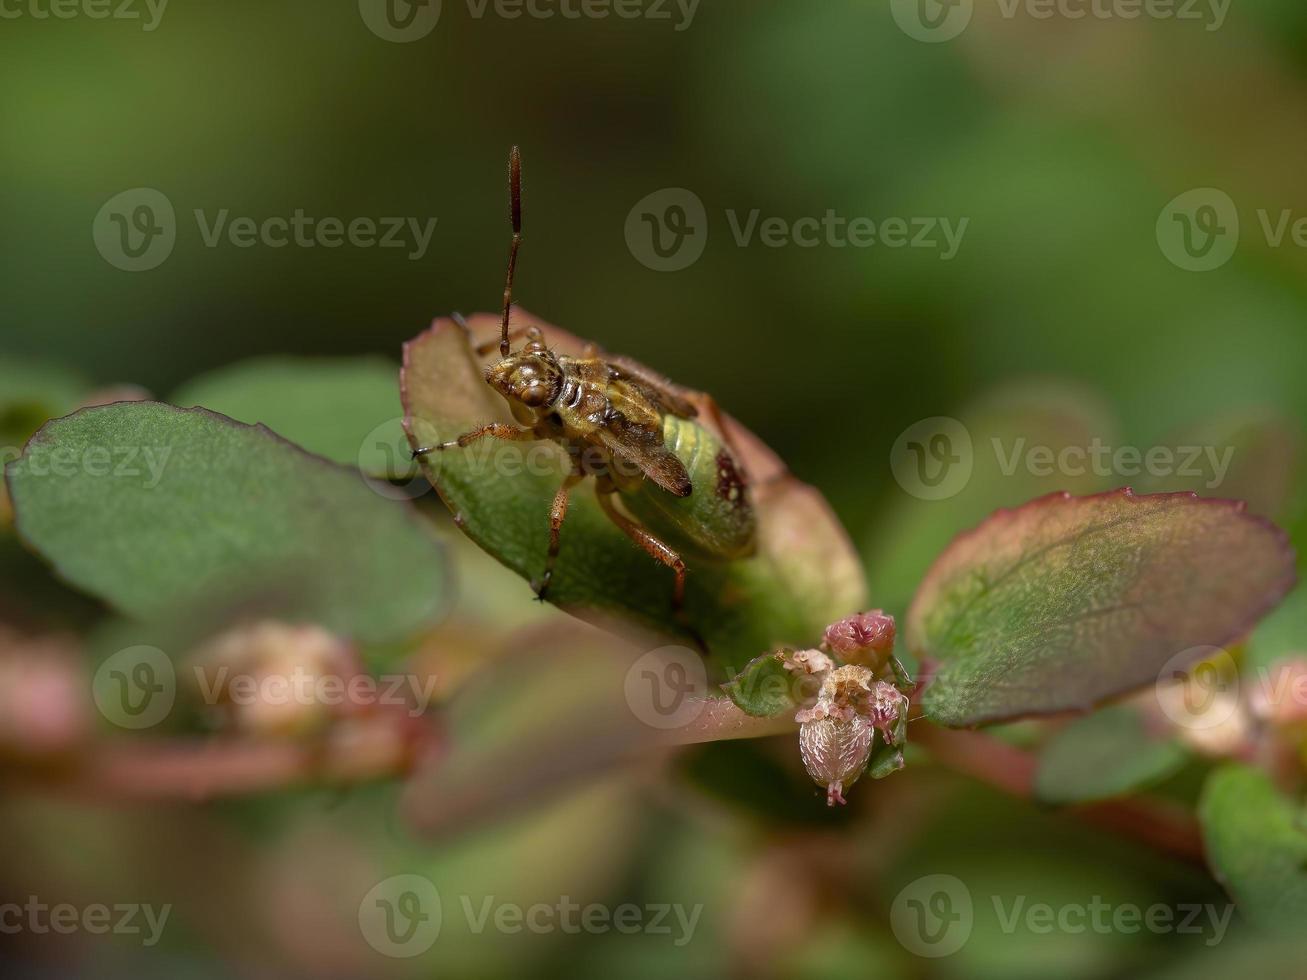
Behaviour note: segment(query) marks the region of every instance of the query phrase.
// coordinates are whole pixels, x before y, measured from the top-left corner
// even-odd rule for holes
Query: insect
[[[560,549],[570,493],[583,480],[591,476],[603,513],[635,544],[674,573],[672,609],[681,618],[685,601],[686,557],[721,561],[748,555],[754,548],[755,519],[742,467],[712,398],[683,388],[631,359],[604,353],[589,343],[577,358],[549,349],[539,327],[510,325],[514,279],[521,240],[521,157],[515,146],[508,157],[512,235],[503,298],[498,361],[485,368],[485,381],[506,400],[518,425],[491,421],[444,443],[415,449],[413,457],[465,447],[484,437],[510,441],[551,440],[566,449],[572,466],[555,494],[549,514],[547,554],[542,576],[531,584],[541,600],[547,595]],[[699,422],[699,407],[715,424],[715,431]],[[479,357],[492,353],[494,341],[476,349]],[[512,352],[511,341],[525,338],[522,348]]]

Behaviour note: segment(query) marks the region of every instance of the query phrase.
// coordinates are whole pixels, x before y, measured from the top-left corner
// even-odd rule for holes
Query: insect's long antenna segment
[[[501,356],[506,357],[510,354],[509,331],[509,321],[512,302],[512,291],[518,252],[522,241],[521,230],[521,160],[519,148],[513,145],[510,152],[509,166],[510,210],[513,233],[509,256],[503,302],[500,349]]]

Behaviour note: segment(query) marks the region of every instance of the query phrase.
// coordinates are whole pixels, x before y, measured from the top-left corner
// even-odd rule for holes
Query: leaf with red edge
[[[1240,636],[1283,597],[1295,581],[1294,555],[1283,532],[1266,520],[1247,514],[1242,503],[1181,493],[1138,496],[1128,488],[1085,498],[1053,493],[1011,510],[1000,510],[976,528],[958,537],[932,565],[908,612],[906,634],[910,649],[923,660],[929,680],[921,699],[925,713],[939,724],[960,727],[1087,707],[1153,681],[1163,667],[1202,656],[1201,646],[1220,646]]]
[[[865,604],[865,585],[859,559],[824,499],[812,488],[794,479],[774,453],[728,416],[722,420],[740,453],[758,523],[758,547],[754,556],[725,563],[688,559],[686,615],[726,676],[766,649],[815,643],[826,624]],[[507,443],[486,439],[466,449],[424,456],[423,467],[464,532],[486,551],[528,581],[539,579],[545,564],[551,501],[569,466],[563,450],[551,443]],[[692,643],[692,635],[676,622],[672,610],[672,572],[636,548],[602,513],[587,480],[574,489],[561,536],[561,552],[547,599],[570,613],[600,625],[633,624],[643,631]],[[485,359],[475,356],[474,346],[496,338],[499,317],[482,313],[469,320],[470,335],[449,319],[441,319],[405,347],[402,387],[406,430],[414,448],[454,438],[488,421],[512,422],[506,402],[483,381]],[[578,355],[582,341],[517,309],[516,322],[540,325],[550,348]],[[711,427],[712,413],[703,412],[699,420]],[[531,597],[524,586],[522,602]]]

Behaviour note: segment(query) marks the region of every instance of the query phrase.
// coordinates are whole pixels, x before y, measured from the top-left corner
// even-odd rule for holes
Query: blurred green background
[[[1307,9],[1291,0],[1239,0],[1220,21],[1193,19],[1004,16],[1000,0],[975,0],[970,24],[955,39],[925,44],[900,28],[889,0],[702,2],[689,20],[671,3],[667,20],[476,15],[477,5],[445,0],[433,31],[407,44],[379,37],[354,1],[169,2],[153,31],[137,20],[11,16],[0,22],[0,351],[18,376],[31,361],[67,364],[96,384],[136,383],[164,397],[195,375],[256,354],[388,355],[437,315],[496,307],[508,238],[503,170],[507,146],[520,143],[525,159],[525,236],[516,297],[532,313],[712,394],[830,499],[867,561],[873,602],[900,614],[925,565],[951,535],[995,508],[1050,490],[1140,482],[1127,478],[988,479],[982,449],[990,432],[1056,445],[1063,412],[1075,436],[1146,448],[1249,416],[1272,419],[1292,446],[1307,408],[1307,247],[1268,240],[1258,212],[1307,218]],[[903,883],[935,871],[962,875],[977,896],[1024,893],[1034,902],[1112,893],[1130,901],[1225,901],[1205,874],[1133,852],[1094,832],[931,773],[862,788],[855,815],[814,813],[790,743],[720,747],[681,762],[670,791],[630,774],[572,792],[545,814],[465,844],[416,844],[395,827],[393,798],[315,796],[194,813],[97,811],[32,799],[3,803],[5,836],[33,849],[6,879],[24,895],[63,864],[74,880],[92,865],[119,890],[147,865],[140,891],[188,901],[161,865],[181,867],[196,906],[164,955],[123,955],[123,969],[202,977],[240,969],[323,976],[477,976],[512,970],[585,975],[1016,976],[1114,977],[1183,957],[1218,963],[1199,937],[997,935],[938,963],[908,956],[886,928],[886,910]],[[653,937],[461,937],[416,962],[359,960],[333,946],[334,931],[353,928],[353,882],[416,863],[457,892],[706,903],[703,928],[685,950]],[[193,211],[212,216],[437,219],[429,250],[414,259],[407,248],[206,245]],[[968,223],[954,258],[930,248],[738,245],[731,225],[758,217],[945,218]],[[891,445],[909,425],[938,415],[962,418],[977,444],[977,476],[966,492],[938,505],[905,494],[890,465]],[[177,213],[175,248],[156,269],[124,272],[98,251],[92,225],[106,201],[142,186],[165,194]],[[1206,273],[1177,266],[1156,233],[1169,201],[1197,187],[1224,191],[1238,212],[1239,240],[1230,260]],[[649,269],[626,229],[636,203],[665,188],[685,188],[703,202],[708,236],[701,257],[679,272]],[[801,814],[716,799],[714,766],[766,781],[781,757]],[[124,856],[122,840],[146,841],[171,826],[171,857]],[[1257,508],[1297,526],[1300,509],[1279,490]],[[199,928],[194,921],[223,915],[241,905],[240,926]],[[1256,466],[1243,474],[1254,491],[1273,479]],[[935,829],[903,842],[903,823],[926,824]],[[1233,938],[1219,962],[1245,962]],[[1182,488],[1163,474],[1148,489]]]

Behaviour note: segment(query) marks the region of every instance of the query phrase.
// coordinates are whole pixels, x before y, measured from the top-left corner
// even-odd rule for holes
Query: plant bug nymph
[[[498,361],[485,369],[485,381],[506,400],[518,425],[490,422],[447,442],[416,449],[413,457],[467,446],[482,437],[514,441],[550,440],[565,448],[572,468],[556,492],[549,514],[549,544],[543,575],[532,585],[543,600],[552,580],[571,490],[586,477],[594,477],[598,501],[605,515],[636,545],[674,572],[673,609],[680,616],[685,598],[686,556],[724,561],[748,555],[754,548],[755,522],[744,473],[713,399],[681,387],[632,360],[607,354],[588,343],[578,358],[550,350],[539,327],[510,327],[513,283],[521,239],[521,160],[516,146],[508,158],[512,236],[503,299]],[[475,349],[479,357],[491,353],[494,341]],[[510,342],[523,337],[525,344],[514,353]],[[712,430],[698,421],[701,411],[713,424]]]

